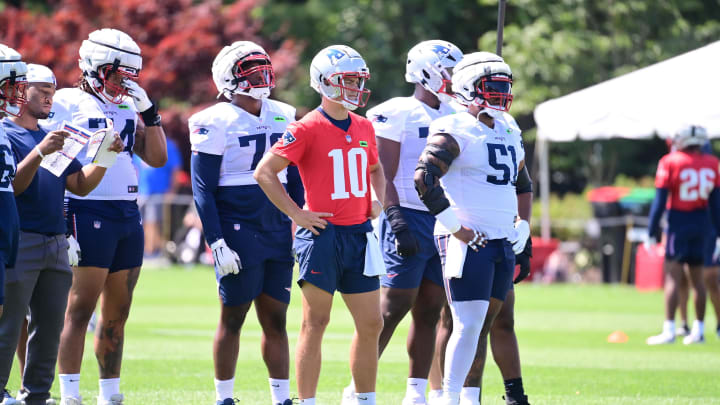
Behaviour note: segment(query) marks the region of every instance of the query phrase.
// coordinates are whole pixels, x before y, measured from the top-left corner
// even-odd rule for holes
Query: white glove
[[[522,253],[524,249],[528,239],[530,235],[530,230],[529,223],[525,220],[521,220],[515,223],[516,239],[510,241],[513,245],[512,247],[513,251],[516,255]]]
[[[648,235],[644,241],[643,242],[644,248],[646,252],[650,253],[654,252],[655,246],[657,245],[657,241],[655,237],[652,237]]]
[[[81,249],[79,244],[73,235],[67,236],[68,246],[68,250],[69,264],[73,267],[78,266],[81,254]]]
[[[137,111],[141,113],[151,108],[153,104],[149,98],[145,90],[135,81],[129,79],[125,79],[124,86],[128,89],[128,93],[131,97],[136,107]]]
[[[718,237],[717,239],[716,237],[716,242],[715,247],[712,258],[713,262],[716,262],[720,256],[720,237]]]
[[[221,276],[222,277],[231,273],[236,275],[241,267],[240,259],[236,252],[229,248],[224,239],[219,239],[210,246],[212,250],[216,268]]]

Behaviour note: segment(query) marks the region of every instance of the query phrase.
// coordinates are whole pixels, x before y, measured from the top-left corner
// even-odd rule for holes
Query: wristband
[[[42,159],[46,158],[45,157],[45,156],[40,150],[38,146],[36,144],[35,148],[34,148],[37,153],[41,158]]]
[[[161,126],[161,117],[158,113],[158,109],[157,105],[153,103],[150,108],[140,113],[142,119],[146,127],[155,126]]]
[[[461,229],[461,225],[456,215],[450,206],[436,215],[436,220],[442,224],[452,235]]]

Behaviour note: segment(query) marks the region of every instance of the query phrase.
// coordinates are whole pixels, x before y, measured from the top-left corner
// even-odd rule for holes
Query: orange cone
[[[625,343],[629,340],[628,336],[622,331],[618,330],[613,332],[608,336],[607,341],[610,343]]]

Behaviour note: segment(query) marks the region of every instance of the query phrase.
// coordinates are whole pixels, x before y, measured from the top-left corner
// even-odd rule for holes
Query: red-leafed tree
[[[207,1],[198,3],[192,0],[168,0],[161,2],[142,0],[126,0],[122,2],[110,2],[102,0],[58,0],[50,2],[50,13],[44,14],[21,8],[6,7],[0,14],[0,42],[17,49],[25,61],[49,66],[57,76],[59,88],[73,86],[82,75],[78,67],[78,50],[82,41],[93,31],[100,28],[116,28],[129,34],[141,47],[143,58],[143,67],[139,81],[153,99],[160,101],[166,133],[178,141],[181,147],[187,145],[187,119],[190,113],[213,102],[217,93],[211,77],[211,63],[222,47],[238,40],[249,40],[259,43],[269,52],[277,75],[281,76],[297,65],[300,45],[289,39],[269,43],[258,35],[263,22],[253,18],[250,12],[263,4],[262,0],[240,0],[231,5],[224,5],[218,0]]]

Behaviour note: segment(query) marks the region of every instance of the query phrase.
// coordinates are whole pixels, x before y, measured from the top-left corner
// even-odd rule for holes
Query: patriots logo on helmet
[[[329,49],[326,55],[330,60],[331,63],[334,64],[339,60],[346,55],[345,53],[339,50],[335,49]]]
[[[286,131],[283,135],[282,139],[283,141],[283,146],[286,146],[290,144],[296,140],[296,139],[293,134],[289,131]]]
[[[442,57],[446,55],[451,51],[448,47],[440,45],[434,45],[431,49],[432,51],[438,55],[438,57]]]
[[[373,119],[371,120],[374,122],[383,123],[387,122],[388,118],[389,117],[384,116],[381,114],[375,114]]]
[[[205,135],[209,133],[209,130],[205,128],[201,127],[196,129],[193,132],[193,134]]]

